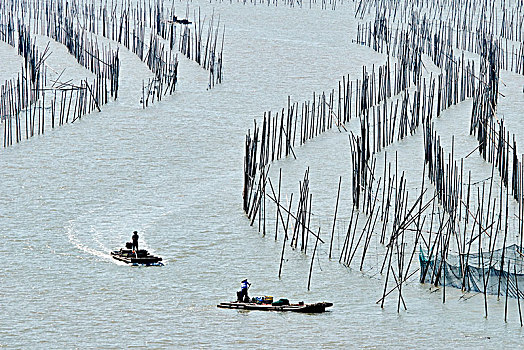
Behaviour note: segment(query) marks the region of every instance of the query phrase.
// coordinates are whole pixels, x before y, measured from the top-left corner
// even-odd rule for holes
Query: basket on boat
[[[263,301],[265,303],[269,304],[273,303],[273,296],[264,296]]]
[[[279,300],[272,303],[273,306],[280,306],[289,305],[289,300],[284,298],[283,298],[279,299]]]

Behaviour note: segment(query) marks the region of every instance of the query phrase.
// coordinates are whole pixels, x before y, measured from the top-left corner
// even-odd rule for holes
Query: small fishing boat
[[[296,312],[307,313],[321,313],[326,311],[326,308],[333,306],[333,303],[325,302],[312,303],[308,304],[301,302],[297,304],[281,303],[277,302],[268,304],[253,302],[241,302],[235,301],[233,302],[222,302],[216,306],[220,308],[249,310],[266,311]]]
[[[126,248],[121,248],[120,250],[112,251],[111,256],[115,259],[126,263],[135,266],[163,266],[162,259],[161,257],[154,256],[150,254],[147,250],[143,249],[137,250],[136,251],[132,250],[132,245],[131,241],[126,243]]]

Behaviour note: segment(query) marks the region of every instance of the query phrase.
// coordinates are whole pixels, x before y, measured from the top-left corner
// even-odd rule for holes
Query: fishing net
[[[478,292],[496,295],[507,295],[513,298],[524,298],[524,257],[521,247],[515,244],[505,248],[483,253],[474,253],[454,255],[448,255],[444,260],[441,255],[433,256],[432,252],[420,250],[419,258],[421,267],[420,272],[420,282],[454,287],[470,292]]]

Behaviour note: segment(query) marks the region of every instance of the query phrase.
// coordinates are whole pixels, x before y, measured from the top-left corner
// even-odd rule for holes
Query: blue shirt
[[[242,291],[243,289],[247,289],[248,287],[248,282],[246,281],[247,282],[243,282],[242,281],[241,286]]]

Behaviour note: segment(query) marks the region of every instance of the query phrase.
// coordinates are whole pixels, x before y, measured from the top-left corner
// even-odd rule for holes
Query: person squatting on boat
[[[251,284],[249,283],[247,279],[244,279],[241,283],[241,290],[237,292],[237,298],[239,302],[249,302],[248,290]]]
[[[132,250],[137,251],[138,251],[138,242],[139,236],[137,232],[138,231],[134,231],[133,233],[132,240]]]

